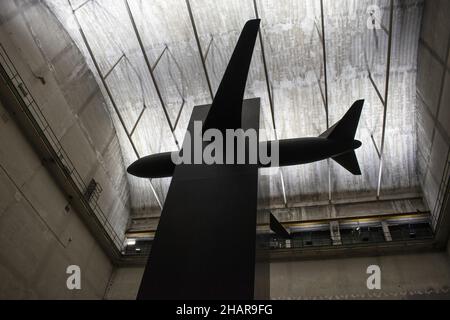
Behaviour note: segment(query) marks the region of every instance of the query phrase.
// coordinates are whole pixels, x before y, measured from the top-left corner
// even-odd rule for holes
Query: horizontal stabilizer
[[[270,228],[278,237],[286,239],[291,239],[291,235],[275,217],[271,212],[270,214]]]
[[[351,151],[331,158],[334,160],[350,172],[355,175],[361,175],[361,171],[354,151]]]
[[[333,140],[348,141],[353,140],[356,132],[364,102],[364,100],[356,100],[344,116],[335,124],[319,136],[321,137]]]

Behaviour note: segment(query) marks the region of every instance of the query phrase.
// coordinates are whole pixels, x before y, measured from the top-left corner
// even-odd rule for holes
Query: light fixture
[[[131,239],[127,239],[126,242],[127,246],[134,246],[136,243],[136,239],[135,239],[129,238]]]

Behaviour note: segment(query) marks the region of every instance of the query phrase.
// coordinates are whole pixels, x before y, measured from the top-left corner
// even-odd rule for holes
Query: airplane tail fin
[[[356,132],[364,102],[364,100],[356,100],[353,104],[343,117],[339,121],[324,132],[318,137],[326,138],[331,140],[344,141],[353,141]],[[356,175],[360,175],[361,173],[359,165],[355,154],[353,150],[351,151],[331,158],[334,160],[353,174]]]
[[[364,102],[364,100],[357,100],[340,120],[319,136],[329,139],[343,141],[350,141],[354,140],[355,135],[359,121],[360,116]]]

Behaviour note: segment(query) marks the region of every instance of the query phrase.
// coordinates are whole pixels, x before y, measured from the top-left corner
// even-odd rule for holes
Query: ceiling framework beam
[[[261,56],[263,64],[264,71],[267,89],[271,114],[273,129],[274,135],[276,140],[278,140],[275,121],[273,97],[272,88],[270,84],[270,79],[266,59],[263,40],[262,35],[261,28],[259,28],[258,32],[261,51]],[[285,207],[289,206],[288,205],[286,193],[286,189],[282,171],[282,168],[279,168],[280,178],[280,183],[281,183],[283,199]],[[257,5],[256,0],[253,0],[253,5],[256,19],[260,19]]]
[[[388,98],[391,60],[392,46],[393,22],[394,5],[393,2],[395,0],[390,0],[390,7],[389,26],[387,55],[386,70],[385,90],[384,95],[384,99],[382,100],[384,108],[383,111],[383,120],[382,129],[381,144],[379,152],[380,154],[379,170],[378,174],[377,195],[377,199],[381,198],[380,197],[382,180],[382,174],[384,158],[384,154],[385,136],[387,116]]]
[[[97,60],[94,54],[76,13],[71,4],[70,0],[67,1],[72,11],[78,29],[82,37],[83,43],[84,43],[93,62],[95,68],[99,76],[101,81],[104,88],[122,127],[124,130],[130,144],[131,145],[136,157],[139,159],[140,157],[139,153],[136,147],[126,126],[123,118],[120,113],[114,98],[113,97],[110,89],[101,70]],[[162,204],[160,200],[158,195],[155,190],[151,180],[149,180],[155,198],[160,208],[162,208]]]
[[[387,34],[385,35],[389,35],[389,32],[387,28],[380,22],[380,26],[382,30]]]
[[[379,159],[381,156],[381,155],[375,140],[373,134],[371,134],[371,141],[372,141],[376,152]]]
[[[121,61],[125,56],[125,53],[123,53],[117,61],[103,77],[106,80],[109,76],[114,70],[115,68]]]
[[[146,110],[146,106],[145,103],[134,125],[131,131],[130,132],[130,137],[132,137],[143,115],[145,110]]]
[[[324,107],[324,110],[326,105],[325,95],[322,88],[320,79],[321,78],[317,77],[317,82],[319,89],[321,97]]]
[[[153,72],[154,71],[158,64],[161,59],[168,48],[166,44],[163,50],[160,54],[155,62],[151,68]]]
[[[76,14],[75,10],[72,10],[78,28],[82,37],[84,43],[87,49],[102,83],[114,109],[123,128],[134,151],[135,155],[139,158],[139,154],[135,145],[131,138],[122,116],[120,113],[114,98],[108,85],[106,79],[101,70],[97,60],[88,41],[83,29]],[[115,66],[118,64],[116,62]],[[71,5],[70,0],[69,3]]]
[[[260,27],[258,31],[259,36],[259,40],[261,49],[261,56],[263,64],[264,71],[267,89],[271,114],[272,121],[275,138],[278,139],[276,130],[276,126],[274,114],[274,110],[272,93],[270,83],[270,77],[269,77],[264,46],[261,29]],[[253,0],[253,4],[256,18],[260,19],[257,5],[256,0]]]
[[[139,46],[149,73],[151,78],[159,100],[165,116],[165,118],[170,129],[175,143],[178,149],[180,150],[180,147],[174,131],[174,128],[170,120],[170,116],[169,115],[158,84],[154,75],[153,70],[143,44],[143,42],[137,27],[133,14],[129,5],[128,0],[124,0],[128,15],[132,25],[133,30],[138,41]]]
[[[286,194],[286,190],[285,185],[283,173],[281,169],[282,168],[279,168],[281,184],[282,188],[282,191],[283,199],[285,207],[289,206],[288,205]]]
[[[214,98],[214,96],[210,80],[206,66],[206,62],[205,59],[201,45],[194,17],[192,11],[191,5],[189,0],[186,0],[186,4],[188,11],[191,24],[193,29],[196,42],[201,61],[208,87],[209,92],[211,97],[211,102]]]
[[[322,99],[324,103],[325,112],[326,116],[326,129],[329,130],[329,109],[328,88],[327,65],[326,45],[325,40],[325,22],[324,15],[323,0],[320,1],[321,23],[321,30],[320,32],[316,22],[314,23],[322,45],[323,66],[324,76],[324,92],[321,86],[320,81],[318,81],[320,91]],[[328,183],[328,200],[330,204],[332,200],[332,186],[331,167],[331,163],[330,159],[327,159]]]
[[[376,84],[374,81],[370,70],[368,70],[368,73],[369,79],[377,94],[377,95],[381,102],[384,108],[385,104],[385,101]]]
[[[322,35],[317,23],[316,19],[315,17],[314,24],[315,28],[320,39],[321,41],[322,39]]]
[[[73,12],[75,12],[82,8],[83,7],[88,3],[92,1],[93,0],[87,0],[81,4],[74,9],[72,7],[71,2],[70,5],[71,7]]]
[[[183,109],[185,104],[185,100],[183,98],[182,104],[179,111],[176,119],[174,125],[174,129],[176,129],[181,115]]]
[[[212,47],[212,43],[213,43],[214,38],[211,34],[211,39],[206,49],[206,51],[204,55],[204,61],[206,61],[211,47]]]
[[[180,73],[181,79],[181,91],[177,84],[175,78],[174,78],[172,73],[169,68],[168,70],[169,76],[173,82],[176,90],[178,94],[182,100],[182,103],[184,103],[186,99],[185,100],[184,84],[188,82],[178,62],[173,54],[169,48],[167,46],[167,51],[169,55],[169,56],[173,61],[176,67]],[[173,127],[176,128],[176,124],[174,123]]]
[[[373,28],[374,32],[376,32],[376,29],[381,29],[387,34],[385,35],[389,35],[389,32],[387,28],[383,25],[382,21],[379,16],[374,14],[375,13],[369,13],[372,19],[372,23],[375,24],[376,21],[378,23],[377,28]]]
[[[321,19],[321,26],[322,30],[321,34],[322,50],[323,57],[324,79],[324,94],[325,102],[326,122],[326,127],[328,130],[329,126],[329,109],[328,88],[327,67],[326,49],[325,36],[324,10],[323,7],[323,0],[320,1]]]

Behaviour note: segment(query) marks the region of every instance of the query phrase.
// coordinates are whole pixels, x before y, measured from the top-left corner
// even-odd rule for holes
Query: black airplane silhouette
[[[361,142],[354,139],[363,105],[365,100],[356,100],[341,120],[317,137],[310,137],[279,140],[279,166],[287,166],[304,164],[331,158],[356,176],[361,174],[360,168],[354,150],[361,146]],[[248,72],[259,27],[260,19],[255,19],[247,22],[244,27],[211,106],[203,125],[203,130],[214,128],[223,132],[227,129],[236,129],[241,128],[241,121],[243,98]],[[172,176],[176,166],[172,160],[172,152],[164,152],[143,157],[134,162],[127,168],[127,172],[132,175],[143,178],[159,178]],[[260,149],[264,143],[266,148],[270,149],[271,141],[259,142]],[[258,160],[258,167],[264,167],[271,166],[262,164]]]
[[[257,191],[258,168],[273,165],[273,163],[263,164],[262,157],[254,163],[234,164],[174,164],[172,151],[150,155],[137,160],[126,169],[130,174],[145,178],[173,177],[164,204],[138,294],[136,299],[222,299],[231,300],[261,297],[267,299],[268,274],[262,266],[265,262],[257,252],[264,249],[264,238],[257,236]],[[259,28],[260,19],[248,21],[244,27],[209,110],[204,107],[195,108],[187,132],[195,132],[195,118],[205,119],[198,131],[201,134],[212,128],[222,134],[230,129],[239,130],[243,127],[257,129],[259,122],[259,106],[252,102],[243,107],[245,86]],[[278,141],[278,166],[285,166],[308,163],[331,157],[353,174],[361,174],[354,150],[362,144],[354,139],[364,100],[357,100],[341,120],[318,137],[282,140]],[[289,237],[289,232],[271,215],[271,229],[282,237]],[[256,147],[274,150],[271,141],[261,142],[254,140]],[[185,138],[182,151],[189,155],[190,139]],[[201,140],[202,151],[214,142]],[[253,146],[248,143],[246,153]]]

